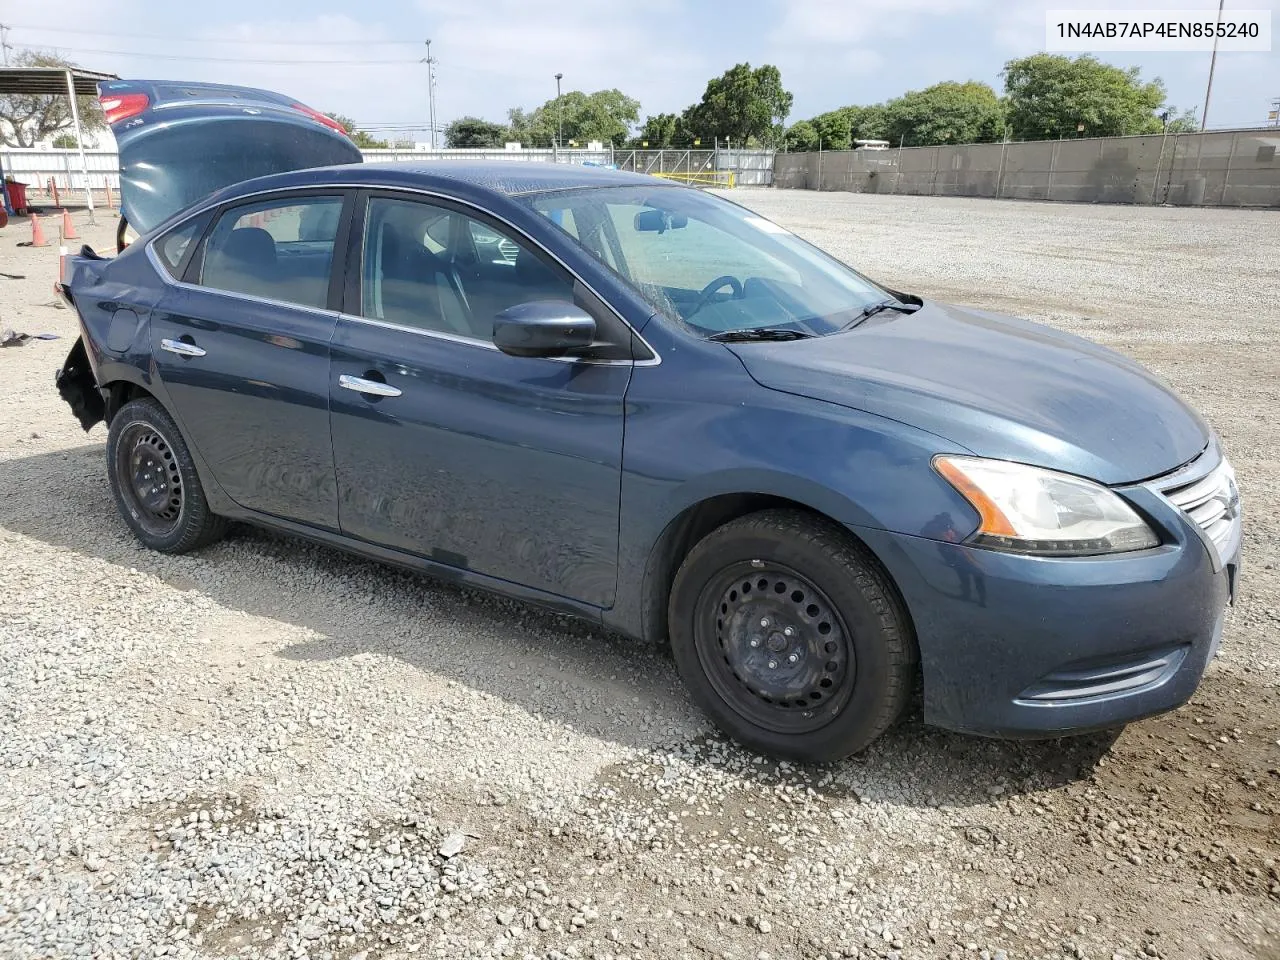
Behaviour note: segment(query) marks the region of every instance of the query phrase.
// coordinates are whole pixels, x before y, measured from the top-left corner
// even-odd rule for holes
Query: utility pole
[[[436,149],[436,131],[437,127],[436,120],[435,97],[435,65],[437,61],[431,56],[431,39],[425,41],[427,52],[427,56],[424,62],[428,65],[429,77],[429,106],[430,128],[430,142],[432,151]]]
[[[1206,129],[1212,85],[1216,63],[1216,59],[1218,47],[1218,36],[1215,30],[1214,42],[1208,78],[1204,107],[1202,114],[1200,128],[1202,132]],[[1225,0],[1219,0],[1218,24],[1221,24]]]
[[[564,74],[559,72],[554,75],[557,85],[557,110],[558,130],[556,146],[556,153],[563,143],[563,112],[561,96],[561,82]]]
[[[90,225],[96,225],[94,204],[84,147],[84,136],[81,126],[74,80],[74,72],[69,68],[65,73],[67,89],[81,167],[81,171],[84,178],[86,201]],[[70,176],[68,176],[68,190],[70,190]]]
[[[9,67],[9,53],[11,46],[8,41],[8,35],[11,28],[8,24],[0,24],[0,49],[3,53],[3,62],[5,67]]]

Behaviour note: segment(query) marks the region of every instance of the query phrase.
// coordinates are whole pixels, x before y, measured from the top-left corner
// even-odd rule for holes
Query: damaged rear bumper
[[[56,373],[55,382],[60,396],[70,407],[74,415],[86,432],[105,419],[106,405],[95,378],[82,337],[76,340],[63,365]]]

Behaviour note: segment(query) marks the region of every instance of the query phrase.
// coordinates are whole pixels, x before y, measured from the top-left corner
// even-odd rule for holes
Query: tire
[[[692,549],[675,575],[668,611],[673,653],[679,672],[696,702],[726,734],[751,749],[776,758],[806,762],[834,762],[862,750],[890,727],[908,703],[915,681],[916,646],[909,618],[888,576],[863,546],[835,523],[795,510],[767,510],[734,520],[711,532]]]
[[[108,477],[118,511],[138,540],[147,548],[177,555],[215,542],[225,534],[227,521],[211,512],[188,448],[173,420],[159,403],[149,397],[128,402],[112,417],[107,442]]]

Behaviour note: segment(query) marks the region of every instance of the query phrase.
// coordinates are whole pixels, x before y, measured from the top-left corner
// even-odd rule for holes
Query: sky
[[[790,123],[845,104],[875,103],[944,80],[979,80],[1000,88],[1003,63],[1044,49],[1045,9],[1068,6],[1061,0],[560,0],[227,0],[195,3],[149,0],[0,0],[0,23],[9,24],[8,40],[15,50],[30,46],[57,50],[83,66],[132,78],[216,81],[279,90],[325,112],[343,113],[365,128],[428,127],[426,39],[436,60],[436,105],[440,125],[465,114],[503,121],[510,106],[533,108],[556,95],[555,72],[564,73],[564,91],[616,88],[641,102],[641,115],[679,111],[699,99],[707,80],[739,62],[776,64],[795,99]],[[1210,128],[1260,125],[1280,90],[1280,50],[1267,53],[1219,53],[1209,114]],[[1107,53],[1099,58],[1164,79],[1171,104],[1181,109],[1203,105],[1210,58],[1209,52]],[[1120,10],[1185,9],[1217,15],[1214,0],[1087,0],[1079,6]],[[1280,35],[1280,0],[1226,0],[1230,9],[1271,9],[1273,29]]]

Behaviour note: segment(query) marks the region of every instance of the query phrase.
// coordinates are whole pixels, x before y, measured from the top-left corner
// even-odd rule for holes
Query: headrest
[[[232,230],[222,249],[222,257],[248,263],[264,265],[275,264],[277,257],[275,241],[269,232],[259,227],[243,227]]]

